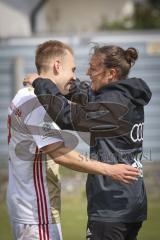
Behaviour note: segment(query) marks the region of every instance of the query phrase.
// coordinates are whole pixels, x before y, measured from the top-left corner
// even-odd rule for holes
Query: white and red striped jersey
[[[45,110],[40,104],[34,93],[33,88],[29,87],[23,87],[16,95],[12,101],[9,108],[8,121],[8,129],[9,159],[9,180],[7,194],[7,202],[10,216],[12,221],[15,222],[30,224],[42,224],[55,223],[58,216],[58,207],[54,206],[53,186],[47,181],[47,167],[50,173],[52,168],[55,163],[52,160],[50,164],[46,160],[46,155],[41,153],[40,148],[63,140],[62,136],[61,136],[59,127],[50,119]]]

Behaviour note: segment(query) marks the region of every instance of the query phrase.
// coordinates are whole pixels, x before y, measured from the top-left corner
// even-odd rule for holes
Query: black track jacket
[[[88,216],[90,220],[110,222],[139,222],[145,220],[147,216],[147,206],[146,193],[143,178],[143,170],[141,160],[143,156],[142,146],[143,142],[144,112],[144,106],[150,101],[151,95],[150,89],[143,80],[136,78],[132,78],[111,83],[102,88],[98,92],[93,92],[87,84],[83,82],[78,82],[69,95],[70,100],[78,104],[70,103],[66,98],[61,95],[55,84],[48,79],[43,79],[39,78],[34,81],[33,85],[36,94],[40,102],[46,109],[51,118],[63,129],[67,129],[81,131],[88,131],[91,133],[90,150],[91,158],[100,161],[105,162],[110,164],[123,163],[138,167],[141,171],[141,177],[135,182],[131,184],[126,184],[117,182],[106,176],[89,174],[88,177],[86,187],[88,203]]]

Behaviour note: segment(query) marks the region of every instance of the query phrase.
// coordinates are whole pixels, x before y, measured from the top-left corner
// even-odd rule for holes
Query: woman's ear
[[[109,80],[112,80],[110,81],[115,80],[117,79],[117,74],[118,74],[116,69],[115,68],[111,68],[109,72]]]

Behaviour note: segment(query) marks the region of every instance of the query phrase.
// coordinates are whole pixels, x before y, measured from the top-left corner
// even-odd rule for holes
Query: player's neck
[[[55,78],[54,77],[52,73],[52,75],[48,73],[43,72],[40,74],[40,78],[45,78],[49,79],[56,84]]]

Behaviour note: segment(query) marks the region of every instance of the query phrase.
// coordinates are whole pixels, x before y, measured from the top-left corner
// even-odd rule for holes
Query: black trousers
[[[137,238],[138,233],[142,225],[142,222],[130,223],[121,223],[107,222],[89,221],[87,225],[87,229],[86,240],[136,240]]]

